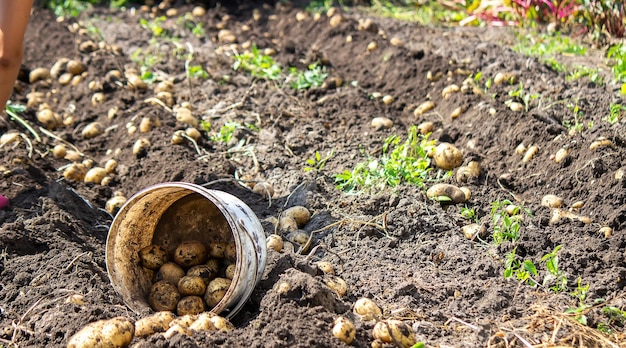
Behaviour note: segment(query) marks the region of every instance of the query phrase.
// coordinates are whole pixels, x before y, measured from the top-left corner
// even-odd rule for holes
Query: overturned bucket
[[[206,244],[213,242],[234,243],[236,252],[235,270],[230,286],[222,299],[210,311],[231,319],[245,304],[262,275],[266,264],[266,245],[264,231],[258,219],[249,207],[236,197],[223,191],[211,190],[195,184],[175,182],[154,185],[140,191],[130,198],[117,214],[111,225],[107,239],[106,250],[106,264],[109,277],[113,287],[130,309],[138,313],[150,312],[148,297],[152,284],[153,272],[140,265],[139,250],[153,244],[162,245],[171,256],[176,248],[182,241],[193,240],[200,241]]]

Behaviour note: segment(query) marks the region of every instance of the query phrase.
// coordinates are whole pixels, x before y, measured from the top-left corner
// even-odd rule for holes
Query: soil
[[[131,311],[110,283],[105,262],[105,244],[113,216],[103,208],[114,193],[128,197],[153,184],[181,181],[231,193],[250,207],[262,223],[266,236],[276,232],[271,220],[288,207],[302,205],[312,212],[312,220],[302,228],[312,236],[312,248],[303,254],[290,241],[281,252],[268,251],[265,273],[241,311],[231,319],[236,328],[229,332],[198,332],[166,338],[161,334],[132,340],[135,347],[337,347],[346,345],[331,335],[334,319],[342,315],[354,321],[357,332],[352,347],[371,347],[373,322],[362,320],[352,313],[353,302],[362,297],[372,298],[382,308],[384,319],[400,319],[412,327],[417,340],[433,347],[511,347],[548,346],[626,347],[623,322],[605,315],[603,307],[625,309],[626,261],[626,178],[618,176],[626,162],[625,118],[612,125],[605,120],[611,103],[623,103],[614,84],[595,85],[587,79],[572,79],[510,49],[515,37],[507,28],[436,28],[372,16],[354,7],[338,11],[344,20],[332,27],[326,14],[296,21],[297,6],[249,3],[239,6],[212,6],[197,21],[203,24],[204,34],[196,37],[179,17],[192,8],[183,7],[161,24],[165,32],[157,41],[138,19],[151,19],[147,12],[96,9],[77,20],[58,21],[47,9],[36,8],[26,35],[24,73],[39,67],[51,68],[59,58],[79,59],[89,67],[83,80],[64,86],[53,78],[30,83],[25,73],[16,84],[13,102],[27,105],[29,93],[38,92],[51,109],[74,122],[45,133],[36,118],[37,104],[30,104],[21,117],[35,128],[41,140],[8,117],[0,122],[0,133],[16,130],[29,139],[3,145],[0,190],[11,202],[0,213],[0,345],[26,347],[65,346],[71,336],[89,322],[121,316],[135,320],[146,314]],[[386,139],[394,134],[406,139],[408,128],[426,121],[435,123],[430,139],[451,143],[463,151],[463,164],[475,159],[482,168],[480,176],[462,184],[433,167],[429,178],[470,188],[472,197],[464,204],[445,206],[426,198],[425,188],[407,184],[352,195],[337,189],[334,175],[380,154]],[[339,76],[344,83],[297,91],[280,82],[254,78],[247,71],[233,70],[233,56],[249,43],[274,50],[277,64],[302,68],[321,60],[332,82]],[[137,90],[122,77],[118,82],[106,76],[110,70],[141,69],[140,57],[156,57],[150,68],[158,80],[173,81],[175,104],[190,103],[194,115],[212,124],[197,143],[170,144],[174,131],[187,129],[165,106],[145,100],[154,97],[156,82]],[[62,177],[69,160],[54,157],[51,149],[61,143],[100,166],[113,157],[119,165],[106,185],[80,182]],[[532,212],[522,219],[519,241],[494,244],[493,202],[508,200]],[[527,111],[514,112],[505,103],[517,85],[495,84],[485,91],[484,81],[500,72],[514,73],[526,93],[535,94]],[[529,260],[536,264],[538,287],[504,276],[506,255],[515,249],[518,261]],[[558,247],[558,274],[568,280],[562,291],[553,291],[554,279],[542,284],[548,270],[541,258]],[[349,287],[342,297],[328,287],[318,261],[329,261]],[[475,208],[478,223],[487,229],[486,237],[468,240],[460,228],[472,222],[460,215],[462,207]],[[567,218],[551,222],[554,209],[540,205],[545,194],[561,196],[564,210],[589,219]],[[442,90],[453,83],[461,87],[469,74],[483,73],[478,86],[442,98]],[[236,130],[228,143],[210,140],[227,121],[256,126]],[[269,182],[275,191],[270,201],[235,178]],[[191,49],[194,63],[205,67],[208,77],[186,77],[185,62]],[[577,60],[607,71],[601,52],[592,51]],[[147,133],[129,133],[128,126],[138,127],[143,116],[161,124]],[[316,153],[333,155],[320,170],[303,170]],[[80,131],[96,120],[107,129],[100,135],[86,140]],[[581,110],[583,130],[570,132],[563,121],[574,122],[573,104]],[[539,147],[536,155],[525,163],[515,149],[521,144]],[[238,46],[219,42],[217,34],[224,26],[235,34]],[[140,157],[133,154],[132,146],[142,136],[152,144]],[[105,101],[92,104],[91,80],[100,85]],[[416,117],[414,109],[429,99],[437,104],[434,109]],[[392,128],[372,128],[373,117],[386,117],[393,122]],[[377,28],[359,31],[359,20],[371,17]],[[576,314],[564,314],[570,308],[580,308],[588,326],[581,325]],[[612,143],[592,150],[590,144],[602,136]],[[560,164],[553,158],[561,147],[570,153]],[[87,40],[97,42],[91,51],[80,47]],[[395,98],[388,106],[375,93]],[[457,106],[464,110],[458,118],[449,117]],[[612,330],[608,335],[595,330],[605,324]],[[439,80],[427,80],[428,73],[443,75]],[[391,38],[399,38],[403,45],[391,45]],[[585,284],[590,285],[585,297],[580,291]],[[367,47],[373,41],[379,46],[370,52]],[[600,227],[613,229],[607,236]]]

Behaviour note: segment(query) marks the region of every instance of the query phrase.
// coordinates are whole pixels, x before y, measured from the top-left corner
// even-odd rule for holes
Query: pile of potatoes
[[[142,248],[139,252],[139,260],[144,268],[154,273],[153,282],[148,298],[148,302],[154,311],[167,311],[176,313],[180,315],[195,315],[211,309],[217,305],[223,298],[230,286],[236,269],[236,250],[234,242],[227,243],[215,241],[209,243],[193,240],[181,242],[171,254],[163,246],[154,244]]]

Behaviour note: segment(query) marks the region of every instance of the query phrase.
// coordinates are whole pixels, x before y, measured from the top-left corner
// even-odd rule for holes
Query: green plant
[[[27,109],[25,105],[13,103],[8,100],[5,110],[10,119],[18,123],[28,130],[35,138],[39,142],[41,142],[41,139],[39,135],[29,123],[18,115],[22,113]]]
[[[583,9],[582,15],[585,21],[588,30],[595,33],[606,33],[612,36],[620,38],[626,36],[626,7],[623,1],[603,0],[582,0]]]
[[[590,121],[585,125],[583,118],[584,118],[584,112],[580,108],[577,100],[575,104],[569,104],[567,107],[573,112],[574,116],[573,120],[563,120],[562,122],[564,127],[568,129],[569,131],[580,132],[584,131],[585,128],[591,129],[593,127],[593,123],[594,122]]]
[[[626,112],[626,106],[624,105],[611,103],[610,106],[610,111],[609,116],[606,117],[605,120],[612,125],[617,123],[623,117]]]
[[[233,70],[237,71],[237,70],[242,69],[251,73],[252,76],[270,80],[277,80],[281,78],[282,70],[276,63],[272,57],[261,53],[257,47],[253,45],[250,51],[240,54],[236,54],[234,57],[235,61],[233,65]]]
[[[598,323],[598,330],[606,334],[610,334],[624,327],[626,323],[626,311],[616,307],[611,306],[607,306],[602,308],[601,313],[606,316],[608,321],[604,322]]]
[[[557,252],[563,247],[559,245],[551,252],[546,254],[541,258],[541,262],[544,262],[547,270],[548,271],[543,280],[543,286],[547,286],[552,284],[549,289],[557,293],[567,290],[567,286],[568,280],[565,274],[559,269],[558,258]]]
[[[478,217],[475,208],[470,208],[466,205],[460,209],[460,212],[461,216],[475,223],[478,221]]]
[[[188,65],[187,73],[189,77],[192,77],[206,79],[208,76],[207,70],[203,69],[201,65]]]
[[[609,58],[612,71],[617,82],[621,83],[621,90],[622,94],[626,94],[626,47],[621,44],[617,44],[609,47],[607,51],[607,58]]]
[[[403,182],[423,187],[424,183],[428,178],[428,174],[431,170],[430,165],[429,150],[434,147],[435,142],[419,134],[416,126],[410,126],[407,139],[403,144],[398,136],[392,135],[384,141],[381,158],[370,158],[365,162],[358,163],[354,168],[335,175],[335,180],[338,188],[344,191],[354,193],[364,190],[375,189],[383,190],[387,185],[393,187]]]
[[[139,21],[140,26],[151,31],[152,35],[155,37],[161,37],[170,33],[163,28],[163,24],[166,20],[166,16],[161,16],[155,18],[150,21],[144,18],[140,18]]]
[[[93,4],[101,3],[99,0],[46,0],[46,6],[52,10],[56,17],[60,17],[64,16],[73,17],[77,17],[82,12],[91,8]]]
[[[574,66],[574,68],[568,72],[566,79],[570,81],[580,79],[584,77],[588,77],[590,81],[597,85],[604,85],[604,77],[600,74],[600,70],[595,68],[590,68],[585,66],[581,66],[577,65],[579,66]]]
[[[217,134],[212,135],[208,138],[214,142],[229,143],[234,136],[234,132],[238,129],[242,129],[245,128],[239,123],[237,122],[226,122],[220,129]]]
[[[505,266],[504,274],[504,278],[508,279],[514,276],[519,282],[526,283],[533,287],[537,286],[537,281],[532,277],[536,277],[538,274],[537,270],[533,262],[529,260],[520,261],[516,253],[516,247],[512,251],[506,254],[504,268]]]
[[[578,300],[578,304],[577,307],[572,307],[565,310],[565,314],[573,314],[576,321],[584,325],[587,325],[587,317],[585,314],[588,309],[593,306],[584,303],[586,299],[589,288],[589,284],[582,285],[581,279],[578,277],[577,283],[577,287],[570,295]]]
[[[320,172],[323,168],[328,160],[334,156],[334,150],[331,150],[331,151],[327,153],[325,157],[322,158],[321,154],[319,151],[315,151],[315,153],[314,158],[308,159],[306,161],[307,166],[305,166],[303,170],[306,171],[315,171]]]
[[[304,89],[308,89],[312,87],[320,87],[328,75],[325,67],[318,66],[318,62],[313,64],[309,65],[307,70],[303,71],[299,71],[294,67],[290,68],[290,75],[294,78],[289,85],[294,89],[299,90]]]
[[[512,205],[511,201],[506,199],[492,202],[490,215],[492,219],[494,232],[493,233],[493,241],[496,245],[500,245],[502,242],[507,241],[516,242],[520,237],[521,222],[523,217],[520,213],[523,213],[529,216],[533,216],[528,208],[522,208],[514,206],[513,211],[507,211],[507,207]]]
[[[522,103],[526,112],[529,110],[531,101],[540,97],[538,94],[533,94],[525,92],[524,88],[522,83],[520,82],[517,88],[509,91],[509,96],[513,98],[504,102],[507,106],[514,101],[518,101]]]

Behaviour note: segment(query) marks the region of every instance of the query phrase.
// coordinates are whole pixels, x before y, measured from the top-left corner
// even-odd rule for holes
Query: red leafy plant
[[[527,20],[533,20],[539,23],[554,23],[558,25],[562,24],[570,20],[571,16],[582,6],[577,0],[512,0],[512,6],[520,17]]]

